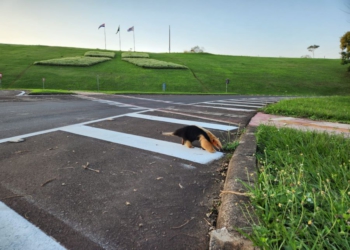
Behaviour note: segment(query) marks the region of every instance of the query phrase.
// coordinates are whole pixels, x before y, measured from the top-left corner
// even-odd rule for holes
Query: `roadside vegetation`
[[[148,53],[150,58],[162,61],[169,62],[186,66],[190,70],[155,69],[141,68],[120,59],[123,52],[115,51],[100,51],[115,53],[115,58],[105,62],[88,67],[34,65],[34,62],[58,58],[81,56],[92,49],[40,46],[33,46],[0,44],[0,52],[1,56],[0,67],[2,75],[2,88],[13,89],[41,89],[41,79],[46,78],[45,88],[50,89],[97,91],[97,75],[99,80],[99,91],[106,91],[140,93],[144,92],[153,93],[163,93],[162,84],[166,82],[166,89],[164,93],[214,93],[221,94],[226,92],[226,79],[230,79],[227,89],[228,94],[288,95],[306,95],[310,96],[323,95],[344,95],[350,92],[350,74],[345,71],[338,59],[277,58],[214,55],[206,53]]]
[[[255,186],[247,186],[255,212],[254,218],[258,217],[258,221],[252,221],[253,233],[249,236],[254,243],[263,249],[350,249],[350,139],[340,135],[307,131],[301,131],[289,128],[278,128],[273,126],[261,125],[256,130],[257,146],[258,177]],[[295,98],[281,101],[263,108],[264,112],[273,114],[339,122],[350,123],[350,98],[346,96],[333,96],[331,97],[309,98]]]
[[[266,113],[277,115],[282,115],[295,117],[308,118],[314,120],[335,121],[343,123],[350,123],[350,96],[333,96],[329,97],[299,98],[282,100],[275,104],[268,105],[260,110],[264,111]]]
[[[340,135],[332,135],[324,133],[310,132],[304,132],[288,128],[277,128],[272,126],[260,125],[256,133],[257,138],[258,180],[254,188],[248,186],[252,202],[259,219],[253,226],[253,233],[250,238],[263,249],[350,249],[350,144],[350,140]]]

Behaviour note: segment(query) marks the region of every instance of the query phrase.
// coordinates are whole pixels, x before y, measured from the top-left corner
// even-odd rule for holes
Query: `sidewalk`
[[[279,116],[261,113],[262,112],[258,112],[250,121],[249,126],[257,127],[260,124],[273,125],[277,127],[286,127],[298,129],[303,130],[314,130],[322,132],[325,131],[330,133],[341,134],[343,133],[345,136],[349,137],[350,133],[350,124],[332,123],[331,122],[315,121],[307,119],[288,117]]]
[[[222,199],[217,221],[217,230],[213,230],[210,234],[210,239],[209,250],[216,250],[234,249],[247,250],[259,249],[253,246],[252,242],[244,238],[241,234],[234,230],[236,228],[250,229],[249,221],[246,220],[246,205],[249,201],[249,198],[243,195],[246,190],[240,181],[244,181],[250,185],[254,185],[257,170],[255,157],[256,147],[256,140],[254,132],[257,126],[261,124],[272,125],[278,127],[286,127],[304,130],[314,130],[322,132],[327,132],[337,134],[342,134],[346,137],[350,137],[350,124],[345,124],[317,121],[306,119],[279,116],[266,114],[258,112],[251,120],[247,127],[246,131],[240,139],[240,143],[230,161],[225,182],[224,189],[221,194]]]

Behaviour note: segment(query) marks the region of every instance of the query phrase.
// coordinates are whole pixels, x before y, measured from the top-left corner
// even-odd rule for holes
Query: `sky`
[[[0,0],[0,43],[7,44],[42,45],[85,48],[129,51],[152,52],[160,53],[169,52],[169,26],[170,28],[170,52],[188,52],[193,46],[198,46],[208,53],[224,55],[273,57],[299,57],[313,54],[306,49],[311,45],[320,45],[314,52],[314,58],[340,58],[340,37],[350,30],[350,8],[346,6],[350,0],[170,0]],[[134,32],[126,31],[134,25]],[[104,22],[105,28],[98,28]],[[116,33],[120,25],[120,33]]]

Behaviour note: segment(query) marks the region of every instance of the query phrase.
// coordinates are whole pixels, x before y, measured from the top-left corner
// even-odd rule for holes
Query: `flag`
[[[117,35],[120,30],[120,26],[119,24],[118,29],[116,33]]]
[[[98,29],[102,27],[105,27],[105,23],[104,23],[100,25]]]
[[[134,26],[130,27],[127,31],[129,31],[127,32],[134,31]]]

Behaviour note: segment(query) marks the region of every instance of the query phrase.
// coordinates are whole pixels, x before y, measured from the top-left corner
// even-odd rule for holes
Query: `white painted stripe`
[[[249,101],[233,100],[220,100],[215,102],[233,103],[241,104],[256,105],[266,105],[266,102],[261,102]]]
[[[129,109],[136,110],[144,110],[149,108],[135,107],[137,108],[131,108]]]
[[[109,100],[97,99],[98,102],[103,103],[114,103],[114,102]]]
[[[204,150],[198,148],[194,148],[190,149],[184,146],[179,143],[178,144],[160,140],[118,132],[86,126],[68,126],[60,130],[75,134],[119,144],[166,155],[202,164],[207,164],[222,157],[224,153],[218,152],[214,153],[210,153]]]
[[[243,107],[254,108],[259,109],[257,108],[262,107],[265,105],[258,105],[260,106],[256,105],[253,106],[249,105],[236,104],[232,103],[223,103],[207,102],[203,102],[206,104],[216,105],[231,106]]]
[[[38,228],[22,217],[2,202],[0,202],[0,249],[12,250],[16,249],[37,250],[44,250],[48,249],[53,250],[62,250],[67,249],[62,246],[56,241]]]
[[[15,96],[23,96],[25,93],[25,91],[21,91],[21,93]]]
[[[23,138],[26,138],[34,136],[43,134],[57,131],[57,128],[53,128],[55,129],[51,129],[35,132],[26,134],[12,137],[3,139],[0,139],[0,143],[2,143],[7,142],[11,140],[15,140]]]
[[[241,99],[230,99],[214,100],[211,102],[230,102],[230,101],[247,103],[256,103],[261,104],[272,103],[275,101],[267,101],[266,99],[258,98],[245,98]],[[205,102],[195,102],[197,103],[192,103],[186,105],[192,105],[201,104]]]
[[[134,105],[122,104],[123,105],[119,105],[119,107],[136,107]]]
[[[231,100],[235,102],[245,103],[258,104],[262,104],[273,103],[274,101],[265,100],[261,100],[257,101],[258,100],[254,101],[256,100]]]
[[[250,112],[256,111],[257,110],[247,109],[232,108],[218,107],[214,106],[198,105],[194,105],[192,106],[203,107],[213,108],[227,110],[237,111]]]
[[[187,120],[184,120],[171,118],[163,117],[148,115],[133,113],[132,113],[127,115],[127,116],[137,118],[146,119],[155,121],[159,121],[163,122],[180,124],[187,125],[194,125],[206,128],[228,131],[238,129],[238,127],[234,126],[225,125],[210,123]]]
[[[8,142],[8,141],[12,140],[16,140],[22,138],[26,138],[34,136],[48,133],[53,132],[55,132],[59,130],[64,127],[59,127],[51,129],[36,132],[25,134],[7,138],[1,139],[0,138],[0,143]],[[80,125],[84,125],[94,123],[117,118],[127,115],[128,114],[124,114],[120,115],[104,118],[91,121],[89,121],[81,123],[69,125],[70,126]],[[140,113],[145,112],[152,111],[151,109],[149,110],[145,110],[137,112],[135,113]]]
[[[127,98],[134,99],[144,100],[156,102],[168,103],[172,103],[172,104],[175,102],[161,100],[146,98],[132,96],[122,95],[117,95],[119,96]],[[176,104],[180,104],[182,103],[178,103]]]

